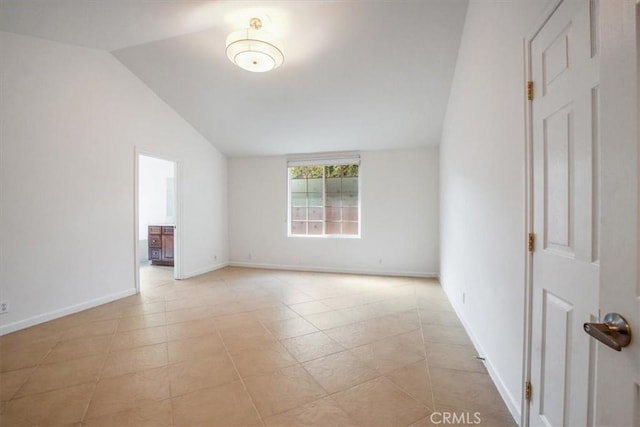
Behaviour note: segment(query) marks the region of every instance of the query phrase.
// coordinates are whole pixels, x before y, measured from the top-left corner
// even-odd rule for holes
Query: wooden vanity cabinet
[[[153,265],[174,266],[174,226],[168,226],[152,225],[148,227],[148,242],[149,258],[152,264]]]

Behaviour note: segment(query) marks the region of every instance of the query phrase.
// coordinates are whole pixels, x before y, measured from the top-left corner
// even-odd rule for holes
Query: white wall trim
[[[350,268],[328,267],[324,267],[301,265],[272,264],[266,263],[236,262],[232,261],[228,264],[233,267],[240,267],[262,269],[296,271],[333,273],[354,274],[360,274],[382,276],[411,277],[428,278],[439,278],[439,274],[432,272],[421,272],[398,270],[383,270]]]
[[[222,262],[224,263],[219,263],[210,265],[206,267],[190,272],[184,274],[180,279],[186,279],[201,275],[213,271],[229,266],[230,264],[226,262]]]
[[[0,326],[0,336],[36,325],[48,321],[52,320],[88,309],[117,300],[123,298],[137,294],[137,290],[134,288],[97,298],[67,307],[45,313],[22,320],[5,325]]]
[[[484,363],[489,375],[515,421],[519,423],[521,416],[521,410],[520,399],[510,394],[502,378],[480,343],[469,324],[464,319],[462,310],[457,304],[454,299],[447,291],[446,287],[441,282],[441,286],[448,298],[464,328],[471,340],[479,356],[484,358]]]

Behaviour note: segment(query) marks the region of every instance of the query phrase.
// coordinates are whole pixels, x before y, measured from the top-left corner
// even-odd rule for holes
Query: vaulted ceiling
[[[294,0],[290,1],[78,0],[0,0],[0,30],[109,51],[227,156],[253,156],[330,151],[387,149],[438,145],[467,6],[467,0]],[[279,68],[267,73],[250,73],[235,66],[225,57],[225,38],[229,32],[246,27],[252,16],[262,17],[265,29],[282,37],[286,62]]]

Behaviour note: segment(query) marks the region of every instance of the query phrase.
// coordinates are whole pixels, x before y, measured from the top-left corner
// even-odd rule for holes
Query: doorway
[[[136,286],[138,291],[149,290],[171,282],[179,277],[178,225],[179,221],[178,196],[178,176],[179,166],[177,162],[151,154],[137,151],[135,165],[136,169],[135,202],[135,246]]]

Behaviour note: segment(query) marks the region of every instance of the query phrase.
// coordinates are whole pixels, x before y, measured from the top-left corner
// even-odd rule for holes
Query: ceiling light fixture
[[[284,59],[281,42],[277,38],[267,31],[261,30],[262,22],[259,18],[252,18],[249,24],[249,28],[233,32],[226,38],[226,53],[231,62],[246,70],[253,72],[264,72],[269,71],[278,67],[283,63]]]

